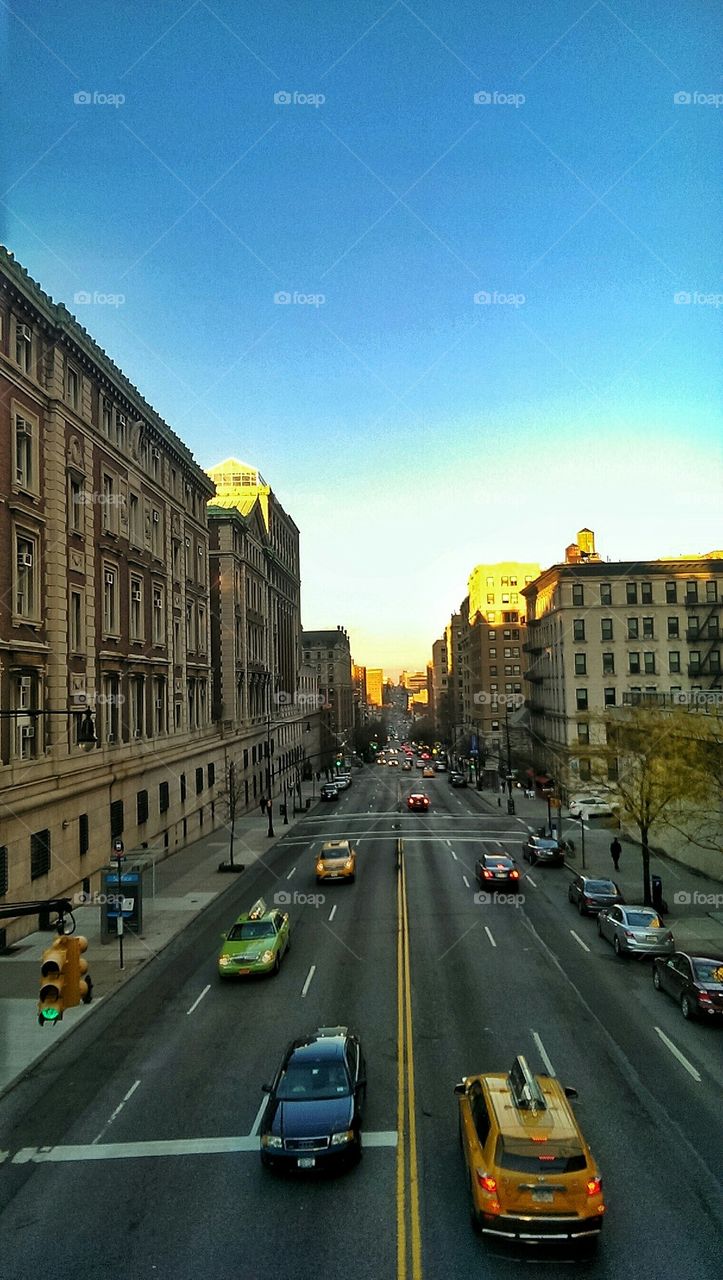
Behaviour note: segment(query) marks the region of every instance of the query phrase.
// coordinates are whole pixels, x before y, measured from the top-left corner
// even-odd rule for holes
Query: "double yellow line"
[[[409,941],[409,925],[403,841],[400,837],[397,841],[397,1128],[398,1134],[396,1176],[397,1221],[397,1280],[422,1280],[422,1268],[414,1068]]]

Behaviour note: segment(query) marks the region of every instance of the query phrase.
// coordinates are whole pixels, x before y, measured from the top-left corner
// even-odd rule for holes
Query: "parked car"
[[[568,888],[568,901],[576,906],[580,915],[589,914],[596,914],[602,909],[620,903],[624,903],[624,898],[617,884],[610,879],[595,878],[580,874],[574,877]]]
[[[510,889],[514,892],[520,892],[520,872],[512,858],[503,850],[483,855],[475,862],[475,875],[481,888],[485,888],[493,891],[501,888]]]
[[[529,861],[532,866],[539,862],[549,865],[563,865],[564,859],[564,852],[562,846],[556,839],[539,836],[529,836],[523,846],[523,857]]]
[[[643,906],[615,905],[601,910],[598,916],[598,935],[612,943],[616,956],[635,954],[669,956],[675,951],[673,932],[666,929],[660,916],[654,909]]]
[[[449,782],[452,787],[463,788],[467,786],[467,781],[464,775],[457,771],[449,773]]]
[[[690,1019],[696,1017],[723,1021],[723,959],[707,957],[681,952],[675,952],[667,957],[655,957],[653,971],[653,984],[657,990],[666,992],[679,1002],[683,1018]]]
[[[320,795],[320,799],[323,801],[336,801],[339,797],[339,791],[336,785],[332,783],[325,783],[321,786]]]

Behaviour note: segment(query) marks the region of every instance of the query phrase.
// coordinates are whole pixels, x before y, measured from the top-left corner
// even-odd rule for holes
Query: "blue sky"
[[[439,2],[201,3],[16,0],[0,9],[6,64],[0,218],[1,238],[50,294],[67,304],[207,467],[232,454],[259,466],[301,529],[304,625],[348,627],[357,660],[389,668],[422,666],[477,562],[517,558],[551,564],[583,524],[595,528],[601,553],[614,559],[706,551],[720,545],[720,315],[718,150],[720,17],[707,3],[506,0]],[[77,293],[122,295],[123,303],[73,303]]]

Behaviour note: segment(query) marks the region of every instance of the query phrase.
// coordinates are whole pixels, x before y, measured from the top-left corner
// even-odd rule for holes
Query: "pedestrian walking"
[[[265,813],[267,808],[267,800],[265,796],[266,795],[262,795],[260,799],[260,809],[262,813]]]
[[[620,858],[622,851],[622,847],[616,836],[611,843],[610,850],[614,866],[615,872],[618,872]]]

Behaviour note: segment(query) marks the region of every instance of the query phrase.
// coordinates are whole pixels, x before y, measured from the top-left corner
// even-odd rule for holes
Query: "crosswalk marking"
[[[14,1154],[11,1162],[15,1164],[42,1163],[61,1163],[121,1159],[155,1158],[173,1156],[193,1156],[258,1152],[260,1145],[257,1134],[239,1136],[196,1138],[118,1143],[66,1145],[51,1147],[35,1147],[23,1148]],[[362,1132],[363,1148],[394,1148],[397,1144],[397,1131],[384,1131]]]

